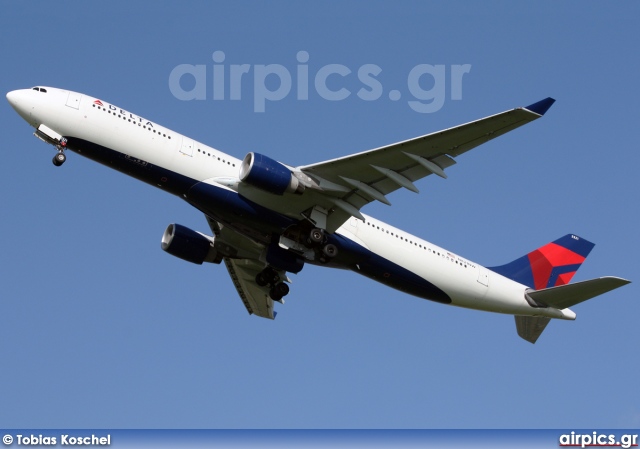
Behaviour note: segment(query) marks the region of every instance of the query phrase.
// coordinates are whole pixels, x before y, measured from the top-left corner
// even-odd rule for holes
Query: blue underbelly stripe
[[[179,196],[210,217],[231,227],[241,233],[268,245],[273,233],[279,235],[283,230],[297,221],[255,203],[243,197],[236,192],[199,181],[142,160],[131,157],[111,149],[86,140],[67,136],[67,148],[97,162],[173,194]],[[354,242],[338,234],[329,235],[329,241],[338,247],[338,255],[329,266],[351,270],[393,288],[421,298],[447,304],[451,304],[451,298],[442,290],[418,275],[366,249]]]

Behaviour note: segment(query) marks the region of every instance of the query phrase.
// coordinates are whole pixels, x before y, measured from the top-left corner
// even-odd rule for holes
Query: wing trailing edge
[[[339,216],[328,220],[331,233],[351,216],[362,219],[358,211],[367,204],[373,201],[378,201],[388,205],[387,195],[401,188],[418,193],[415,182],[433,174],[442,178],[448,177],[444,170],[456,163],[455,158],[480,145],[539,118],[546,113],[555,101],[550,97],[525,107],[512,109],[464,124],[370,150],[309,165],[295,167],[296,171],[312,181],[318,188],[306,196],[310,200],[321,200],[315,204],[306,204],[305,210],[317,205],[327,209],[336,209]]]

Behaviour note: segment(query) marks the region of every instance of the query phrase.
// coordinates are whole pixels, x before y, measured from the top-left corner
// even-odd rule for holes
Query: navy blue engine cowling
[[[286,192],[292,192],[301,193],[304,189],[298,180],[286,166],[268,157],[258,153],[250,152],[245,157],[240,168],[240,180],[253,186],[274,194],[282,195]]]
[[[184,226],[177,224],[170,224],[165,231],[162,237],[161,246],[162,249],[172,255],[187,261],[197,264],[202,264],[205,260],[212,261],[215,257],[215,250],[213,247],[213,242],[204,236]]]

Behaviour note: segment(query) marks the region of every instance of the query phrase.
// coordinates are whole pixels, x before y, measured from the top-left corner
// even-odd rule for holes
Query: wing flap
[[[374,165],[401,172],[419,164],[404,152],[430,160],[445,155],[456,157],[484,143],[534,120],[541,116],[522,107],[511,110],[451,128],[371,150],[340,158],[305,166],[297,167],[302,171],[312,174],[316,174],[339,184],[339,175],[347,176],[357,174],[362,182],[370,182],[380,176],[379,172],[370,166]]]
[[[253,314],[264,318],[275,319],[273,300],[269,296],[268,291],[268,287],[261,287],[256,284],[255,279],[256,275],[264,268],[264,264],[256,260],[244,259],[235,259],[225,258],[224,261],[235,287],[249,314]]]
[[[259,244],[206,216],[209,225],[216,237],[217,241],[227,246],[227,253],[234,253],[234,258],[226,257],[223,260],[236,289],[249,314],[271,319],[275,319],[274,304],[269,295],[269,286],[262,287],[257,284],[255,280],[258,273],[265,268],[266,264],[259,260],[263,247]]]
[[[526,292],[528,296],[537,303],[547,306],[562,310],[580,303],[592,298],[630,283],[628,280],[616,277],[603,277],[585,281],[538,290]]]
[[[454,158],[486,142],[517,128],[542,116],[555,100],[548,98],[525,108],[517,108],[444,130],[363,152],[314,164],[296,168],[317,181],[319,185],[336,185],[342,187],[326,193],[332,200],[339,199],[348,203],[357,210],[372,201],[378,200],[384,202],[386,195],[400,188],[405,188],[418,192],[412,182],[433,174],[446,178],[445,169],[456,163]]]

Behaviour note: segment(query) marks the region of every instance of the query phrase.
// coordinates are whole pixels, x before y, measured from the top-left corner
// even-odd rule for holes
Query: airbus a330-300
[[[302,166],[293,167],[252,151],[241,160],[95,97],[63,89],[41,86],[9,92],[5,97],[20,116],[35,129],[35,136],[58,149],[52,161],[58,167],[65,162],[67,149],[180,197],[205,214],[213,236],[170,223],[161,239],[162,250],[195,264],[223,262],[248,313],[271,319],[275,318],[274,302],[281,302],[289,292],[289,273],[299,273],[306,263],[351,270],[388,286],[421,298],[460,307],[514,315],[519,336],[534,344],[551,319],[573,320],[577,316],[568,308],[630,282],[617,277],[603,277],[575,283],[568,283],[595,245],[576,235],[568,234],[500,267],[485,267],[360,212],[363,207],[374,201],[390,204],[387,196],[399,188],[418,192],[415,182],[432,174],[446,179],[445,171],[465,152],[543,116],[555,101],[550,98],[455,127],[345,157]]]

